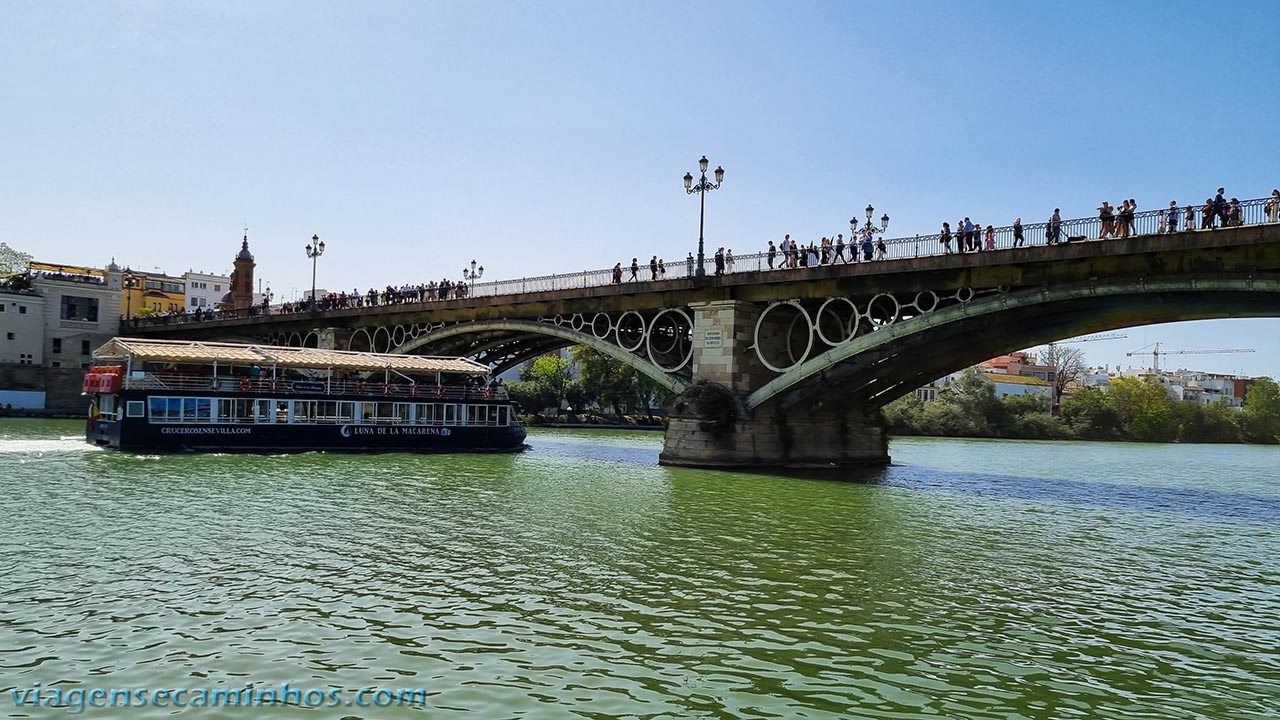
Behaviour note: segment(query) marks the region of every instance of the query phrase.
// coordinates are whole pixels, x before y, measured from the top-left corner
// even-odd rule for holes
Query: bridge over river
[[[469,356],[503,371],[540,354],[575,344],[589,346],[631,365],[676,394],[660,461],[668,464],[731,467],[887,463],[887,441],[880,421],[879,408],[929,381],[1005,352],[1086,333],[1181,320],[1280,316],[1280,224],[1266,222],[1262,201],[1249,201],[1238,226],[1159,234],[1156,212],[1138,216],[1135,237],[1045,244],[1044,225],[1028,225],[1025,236],[1036,245],[1014,248],[1011,228],[1000,229],[995,251],[941,254],[937,236],[889,240],[886,260],[770,270],[765,255],[736,258],[732,273],[693,278],[683,262],[669,265],[667,278],[616,283],[608,270],[477,284],[463,298],[195,321],[163,317],[129,323],[128,332],[140,336],[261,342],[387,352]],[[1097,218],[1063,222],[1062,237],[1098,237]]]

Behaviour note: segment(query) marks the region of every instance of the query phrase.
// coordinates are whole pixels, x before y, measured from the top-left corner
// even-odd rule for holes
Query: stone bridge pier
[[[809,398],[776,397],[750,408],[751,395],[778,376],[765,365],[755,346],[787,347],[786,338],[795,329],[794,314],[771,313],[762,319],[765,308],[760,304],[734,300],[691,303],[694,332],[691,385],[673,403],[660,462],[666,465],[727,468],[790,467],[823,467],[888,464],[888,444],[878,410],[867,414],[854,401],[839,394]]]

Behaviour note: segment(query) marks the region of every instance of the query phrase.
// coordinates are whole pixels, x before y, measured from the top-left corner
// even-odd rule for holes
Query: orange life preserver
[[[362,381],[357,381],[354,386],[353,391],[356,394],[365,394],[365,383]]]
[[[388,396],[393,394],[398,393],[399,389],[397,385],[388,383],[383,385],[383,395]]]
[[[494,389],[490,386],[486,386],[483,392],[485,399],[492,399],[494,396]]]
[[[248,392],[252,389],[253,383],[251,379],[247,377],[240,379],[238,384],[239,390],[244,392]]]
[[[445,387],[442,385],[436,385],[436,398],[443,398],[445,395]]]

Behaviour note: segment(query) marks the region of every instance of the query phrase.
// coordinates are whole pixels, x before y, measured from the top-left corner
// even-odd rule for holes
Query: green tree
[[[1068,433],[1062,423],[1050,413],[1051,398],[1034,393],[1001,397],[1001,402],[1005,409],[1008,426],[1001,431],[1001,436],[1029,439],[1058,439],[1067,437]]]
[[[1246,442],[1266,444],[1280,443],[1280,387],[1272,378],[1263,376],[1255,379],[1250,385],[1246,393],[1242,415],[1240,419],[1241,435]]]
[[[611,408],[617,416],[640,412],[649,414],[652,402],[665,405],[671,401],[670,393],[632,366],[586,346],[577,346],[571,349],[570,354],[579,371],[584,400]]]
[[[22,252],[10,247],[5,242],[0,242],[0,277],[5,277],[22,274],[28,269],[28,265],[33,258],[30,254]]]
[[[567,400],[573,407],[573,400],[579,394],[571,363],[555,352],[540,356],[522,366],[519,381],[508,384],[508,392],[517,403],[527,411],[540,412],[549,408],[559,409]]]
[[[1235,417],[1236,413],[1228,407],[1224,399],[1216,403],[1207,405],[1193,402],[1184,402],[1174,403],[1173,415],[1178,427],[1177,438],[1179,442],[1196,443],[1230,443],[1239,442],[1240,436]]]
[[[1149,442],[1171,442],[1177,438],[1177,424],[1174,417],[1173,403],[1164,385],[1154,377],[1148,376],[1142,379],[1130,377],[1118,377],[1110,383],[1109,396],[1112,406],[1119,416],[1126,434],[1131,439]]]
[[[1077,438],[1092,440],[1118,440],[1123,438],[1123,421],[1113,406],[1108,395],[1095,387],[1084,387],[1064,397],[1060,407],[1059,417],[1069,433]]]
[[[939,400],[946,404],[954,405],[966,419],[966,423],[974,427],[976,436],[996,436],[1008,426],[1009,414],[1005,406],[996,396],[995,384],[985,378],[975,370],[971,368],[962,373],[960,377],[938,393]]]

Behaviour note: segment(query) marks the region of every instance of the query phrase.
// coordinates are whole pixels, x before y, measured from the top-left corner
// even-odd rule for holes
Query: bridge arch
[[[554,324],[524,320],[490,320],[461,323],[432,330],[409,340],[391,351],[395,353],[407,354],[447,339],[482,333],[492,335],[494,345],[501,344],[504,336],[509,341],[522,337],[547,338],[547,343],[534,343],[526,354],[541,353],[560,347],[577,344],[591,348],[632,367],[673,393],[680,394],[689,383],[681,377],[666,371],[651,360],[624,349],[591,333],[589,324],[581,330],[574,330],[571,324]]]
[[[1253,317],[1280,317],[1280,279],[1246,277],[1204,278],[1138,278],[1125,281],[1072,283],[1014,290],[923,313],[854,338],[805,360],[756,389],[744,402],[750,410],[773,400],[792,405],[838,389],[849,391],[849,399],[869,408],[880,407],[925,383],[1004,352],[1084,334],[1157,323],[1188,320]]]

